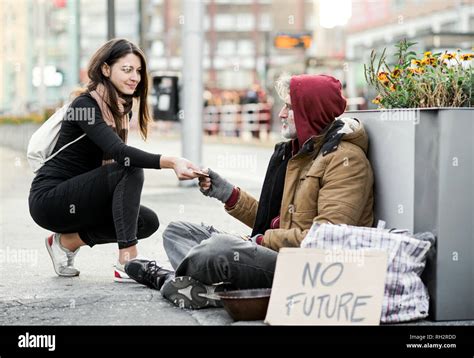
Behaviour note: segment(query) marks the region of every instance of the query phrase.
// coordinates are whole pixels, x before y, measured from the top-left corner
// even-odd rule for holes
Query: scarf
[[[110,96],[107,89],[104,85],[99,83],[94,91],[90,91],[90,95],[95,99],[98,104],[101,111],[102,117],[106,124],[113,128],[113,130],[117,133],[124,143],[128,143],[127,142],[129,127],[129,117],[127,112],[125,108],[127,104],[127,101],[119,96],[117,96],[118,100],[118,107],[121,114],[121,127],[120,134],[116,127],[115,120],[109,106],[110,100]],[[109,154],[105,153],[104,154],[102,165],[113,163],[114,161]]]
[[[269,163],[266,174],[259,201],[256,218],[251,236],[254,236],[258,234],[264,234],[266,230],[270,229],[275,218],[280,215],[281,202],[283,197],[283,193],[288,162],[292,155],[292,142],[288,141],[277,145]]]

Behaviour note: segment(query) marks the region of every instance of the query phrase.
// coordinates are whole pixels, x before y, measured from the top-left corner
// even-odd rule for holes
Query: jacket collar
[[[318,136],[313,136],[308,139],[301,147],[297,154],[295,155],[305,155],[314,153],[315,151],[319,151],[323,143],[325,135],[316,135]]]

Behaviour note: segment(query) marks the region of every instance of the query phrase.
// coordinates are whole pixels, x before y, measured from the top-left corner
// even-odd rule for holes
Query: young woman
[[[33,180],[29,196],[29,208],[31,216],[38,225],[54,232],[46,241],[46,246],[52,260],[55,271],[59,276],[76,276],[80,273],[74,266],[74,259],[81,246],[117,242],[119,250],[118,262],[115,266],[115,281],[133,281],[124,272],[124,264],[137,256],[136,240],[148,237],[158,229],[159,223],[157,216],[152,210],[139,204],[144,178],[143,168],[163,169],[172,168],[180,180],[196,178],[194,171],[200,168],[185,159],[149,153],[130,146],[126,144],[133,98],[139,99],[138,119],[141,136],[146,140],[148,123],[150,119],[147,104],[148,83],[145,56],[137,46],[125,39],[114,39],[103,45],[91,58],[88,70],[89,83],[79,96],[74,99],[63,120],[59,138],[53,153],[86,132],[85,137],[70,145],[44,164]]]

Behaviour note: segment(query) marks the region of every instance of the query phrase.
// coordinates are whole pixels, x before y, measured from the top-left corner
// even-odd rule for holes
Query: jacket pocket
[[[317,206],[320,187],[322,178],[324,174],[324,169],[319,166],[317,167],[313,166],[305,173],[300,176],[299,183],[295,196],[294,200],[295,212],[310,212],[317,213]]]
[[[316,210],[310,210],[312,211],[299,212],[297,211],[293,213],[292,218],[292,223],[291,227],[296,227],[300,229],[301,230],[305,230],[310,229],[313,223],[314,218],[318,215]]]

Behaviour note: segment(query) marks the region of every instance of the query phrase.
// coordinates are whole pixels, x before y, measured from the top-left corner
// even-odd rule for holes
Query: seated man
[[[218,289],[229,287],[236,289],[269,288],[272,284],[278,250],[283,247],[298,247],[314,222],[366,226],[373,226],[373,173],[367,157],[368,138],[362,124],[356,119],[336,119],[346,109],[346,102],[341,93],[341,84],[336,78],[324,75],[299,75],[294,77],[284,76],[277,81],[277,91],[285,103],[279,114],[282,124],[282,134],[288,141],[277,144],[269,163],[259,201],[243,190],[229,183],[212,170],[208,170],[209,177],[200,177],[200,189],[204,195],[216,198],[225,204],[225,211],[252,228],[252,235],[244,238],[219,232],[211,226],[199,225],[183,222],[171,222],[163,234],[164,248],[176,273],[160,268],[154,261],[138,260],[130,261],[125,268],[128,275],[143,284],[162,291],[163,296],[181,307],[190,308],[201,308],[217,304],[208,295]]]

